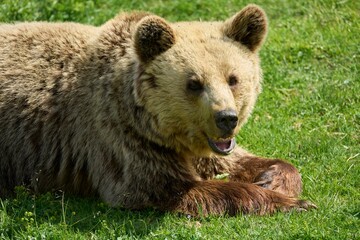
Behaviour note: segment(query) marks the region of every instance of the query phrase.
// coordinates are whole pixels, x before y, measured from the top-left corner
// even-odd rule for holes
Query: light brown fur
[[[11,194],[15,186],[24,184],[39,193],[59,189],[69,193],[83,195],[98,195],[109,204],[134,209],[149,207],[195,215],[252,213],[265,214],[278,210],[307,209],[315,205],[297,198],[301,191],[301,178],[297,170],[291,165],[280,160],[270,160],[254,156],[237,146],[230,155],[233,138],[250,114],[261,89],[261,72],[258,53],[267,33],[267,20],[264,12],[256,5],[250,5],[224,22],[193,22],[169,23],[157,16],[140,12],[121,14],[100,27],[87,26],[73,23],[28,23],[0,25],[0,197]],[[229,182],[213,180],[214,175],[229,173]]]

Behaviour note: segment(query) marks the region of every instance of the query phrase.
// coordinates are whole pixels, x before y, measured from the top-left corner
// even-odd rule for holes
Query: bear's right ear
[[[267,18],[265,12],[261,8],[254,4],[250,4],[244,8],[239,12],[225,22],[224,25],[223,31],[226,36],[246,46],[250,51],[256,52],[261,46],[266,36],[267,32],[267,27],[268,23]]]
[[[164,52],[173,46],[175,42],[175,35],[173,30],[165,20],[157,16],[147,16],[141,20],[138,24],[136,28],[134,39],[135,43],[135,48],[136,52],[140,59],[143,63],[147,63],[155,58],[155,57]]]

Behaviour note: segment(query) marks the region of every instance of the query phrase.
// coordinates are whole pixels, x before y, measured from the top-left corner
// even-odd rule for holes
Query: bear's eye
[[[200,81],[196,80],[189,80],[187,83],[187,90],[188,90],[195,93],[200,93],[204,90],[204,86],[203,85]]]
[[[228,81],[229,86],[234,87],[232,86],[236,86],[238,82],[238,78],[234,75],[230,75]]]

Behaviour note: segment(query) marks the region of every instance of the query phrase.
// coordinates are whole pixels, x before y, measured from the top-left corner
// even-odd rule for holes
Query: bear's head
[[[224,22],[183,22],[170,24],[158,16],[146,16],[138,23],[134,36],[134,45],[139,63],[139,73],[134,82],[134,93],[137,104],[143,107],[151,115],[155,122],[154,126],[163,139],[161,144],[176,149],[179,153],[202,157],[210,157],[213,153],[224,155],[230,154],[235,146],[235,136],[250,114],[261,89],[261,72],[258,51],[264,41],[267,31],[267,19],[264,11],[255,5],[249,5],[229,19]]]

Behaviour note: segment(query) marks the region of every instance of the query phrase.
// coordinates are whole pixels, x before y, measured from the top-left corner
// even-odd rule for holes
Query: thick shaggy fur
[[[169,23],[157,16],[139,12],[121,14],[100,27],[87,26],[73,23],[25,23],[0,25],[0,196],[9,196],[16,185],[25,185],[38,193],[60,189],[68,193],[87,196],[98,195],[109,204],[134,209],[148,207],[194,215],[253,213],[262,214],[271,213],[277,210],[306,209],[315,205],[297,198],[301,190],[301,179],[299,173],[292,165],[280,160],[270,160],[255,156],[238,147],[232,151],[216,153],[210,143],[222,141],[223,145],[230,143],[251,112],[260,91],[261,75],[258,53],[267,33],[267,20],[264,12],[256,5],[249,5],[225,22],[193,22]],[[232,127],[228,124],[224,127],[218,116],[230,111]],[[229,181],[212,180],[216,174],[229,173]]]

